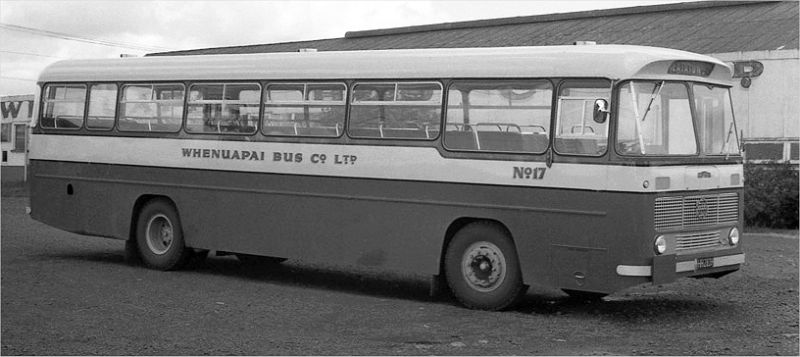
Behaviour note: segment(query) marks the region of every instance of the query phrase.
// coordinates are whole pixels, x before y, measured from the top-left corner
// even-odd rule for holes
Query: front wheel
[[[136,233],[137,245],[142,259],[148,267],[161,270],[175,270],[183,266],[191,255],[191,251],[185,247],[180,220],[176,210],[171,203],[165,200],[155,200],[148,203],[141,211],[138,218]]]
[[[465,306],[471,308],[489,310],[500,310],[511,306],[524,292],[519,265],[514,243],[504,230],[497,225],[485,222],[476,222],[467,225],[457,232],[448,246],[445,256],[445,275],[449,286],[455,297]]]

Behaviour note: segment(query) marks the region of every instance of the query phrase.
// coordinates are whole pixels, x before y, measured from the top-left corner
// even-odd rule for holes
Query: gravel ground
[[[598,302],[573,301],[558,291],[532,289],[517,309],[505,312],[472,311],[460,307],[448,298],[429,298],[426,278],[320,266],[292,260],[273,270],[257,272],[243,268],[234,257],[213,257],[189,270],[163,273],[124,263],[124,242],[65,233],[31,220],[24,212],[27,199],[17,194],[4,194],[2,201],[1,279],[2,303],[2,355],[226,355],[230,354],[263,355],[517,355],[798,355],[798,232],[744,234],[743,244],[748,258],[741,271],[717,280],[682,280],[668,285],[635,287],[609,296]]]

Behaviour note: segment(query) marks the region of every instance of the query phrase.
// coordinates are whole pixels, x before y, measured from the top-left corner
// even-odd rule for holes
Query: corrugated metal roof
[[[333,51],[416,48],[494,47],[516,46],[542,46],[571,44],[576,41],[595,41],[599,44],[628,44],[671,48],[700,53],[716,53],[786,49],[798,49],[800,42],[800,3],[793,1],[761,2],[722,2],[710,1],[579,12],[448,23],[376,30],[349,32],[342,38],[167,52],[150,55],[181,55],[292,52],[302,48],[314,48],[320,51]]]

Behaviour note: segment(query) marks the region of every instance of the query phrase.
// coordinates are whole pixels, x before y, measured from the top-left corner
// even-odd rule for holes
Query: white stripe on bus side
[[[225,141],[57,135],[32,135],[29,158],[33,160],[67,161],[175,168],[181,168],[304,175],[465,183],[633,192],[675,191],[688,189],[742,187],[741,180],[736,184],[731,183],[730,176],[736,174],[741,177],[741,164],[709,167],[718,183],[711,187],[693,187],[685,182],[687,166],[647,167],[555,163],[549,168],[542,162],[531,162],[443,158],[435,148],[426,147],[371,146],[293,143]],[[662,186],[656,187],[656,177],[661,181]],[[665,177],[670,185],[664,188]]]

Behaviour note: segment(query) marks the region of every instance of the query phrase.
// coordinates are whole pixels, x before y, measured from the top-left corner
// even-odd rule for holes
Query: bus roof
[[[669,79],[699,81],[730,85],[731,71],[729,66],[714,58],[684,51],[653,47],[622,45],[580,45],[574,46],[467,48],[304,52],[218,55],[174,56],[59,61],[47,67],[40,75],[39,82],[101,81],[173,81],[196,80],[262,80],[373,79],[497,78],[598,77],[614,79]],[[682,74],[666,74],[675,61],[703,62],[714,64],[712,72],[701,76]]]

